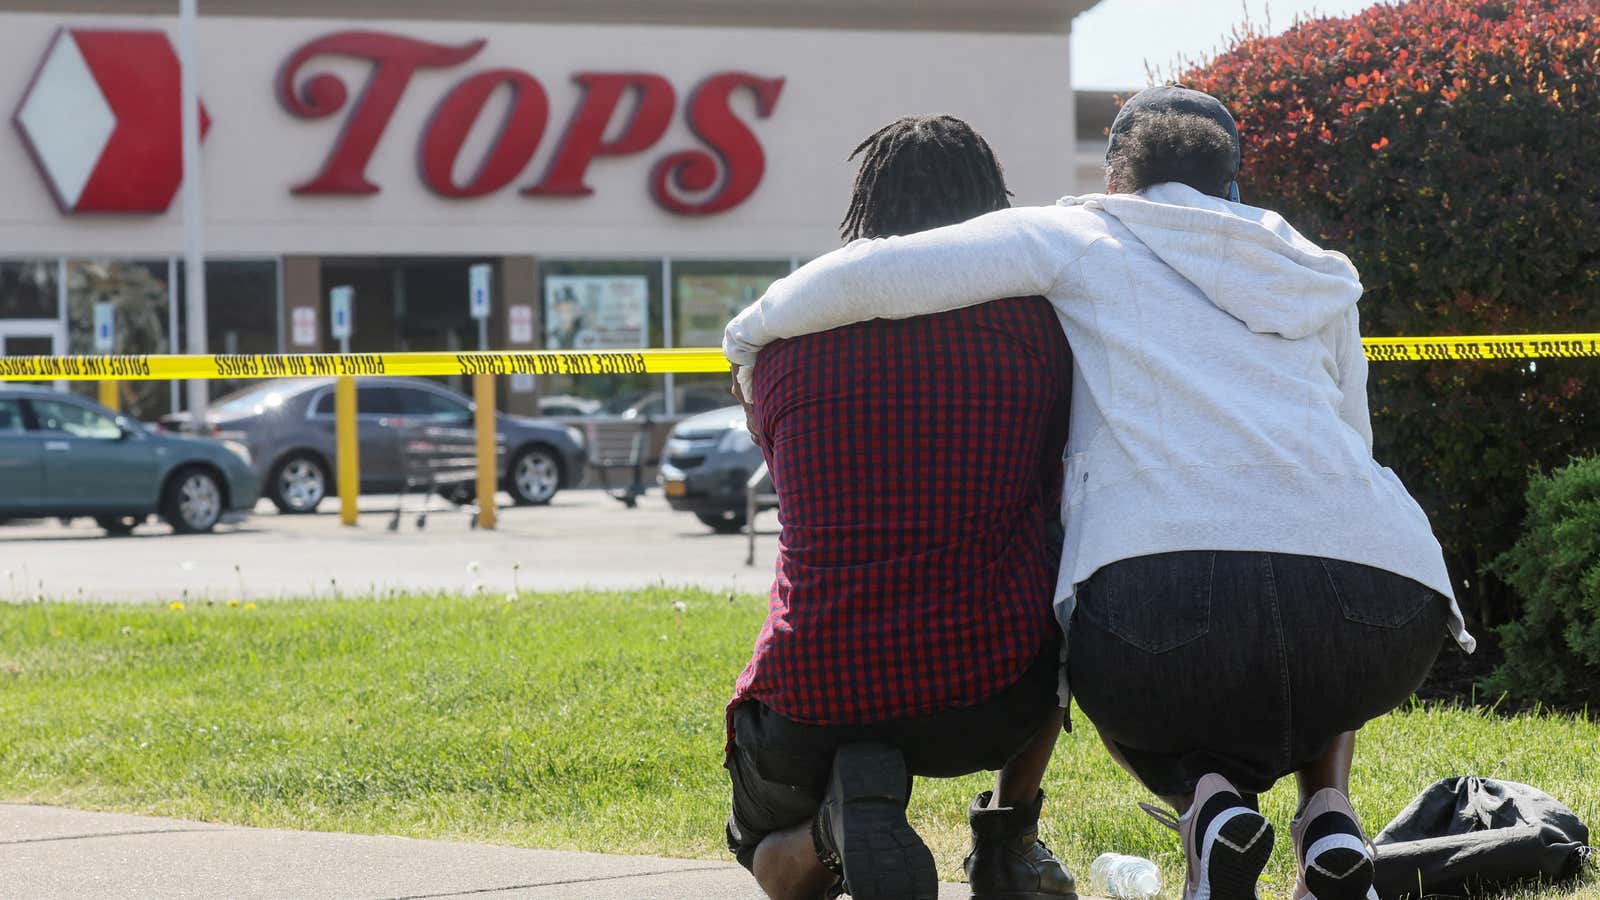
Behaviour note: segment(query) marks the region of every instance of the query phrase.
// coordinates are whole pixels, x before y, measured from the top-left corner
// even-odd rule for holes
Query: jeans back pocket
[[[1320,563],[1331,589],[1339,603],[1345,618],[1353,623],[1382,628],[1397,628],[1410,622],[1430,602],[1436,602],[1437,594],[1422,584],[1400,575],[1361,564],[1324,558]]]
[[[1211,551],[1186,551],[1152,555],[1119,561],[1102,568],[1089,580],[1085,614],[1122,640],[1150,654],[1165,653],[1204,637],[1209,632],[1215,553]]]

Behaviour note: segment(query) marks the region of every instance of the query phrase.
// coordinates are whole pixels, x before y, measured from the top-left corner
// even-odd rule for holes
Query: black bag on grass
[[[1570,810],[1550,796],[1525,784],[1469,776],[1442,780],[1427,788],[1372,841],[1379,849],[1376,861],[1375,885],[1382,900],[1439,895],[1458,896],[1496,890],[1533,878],[1557,883],[1578,876],[1589,853],[1589,830]]]

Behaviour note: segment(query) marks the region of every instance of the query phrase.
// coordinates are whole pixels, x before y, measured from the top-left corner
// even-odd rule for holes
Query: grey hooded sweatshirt
[[[1348,257],[1312,244],[1275,213],[1211,197],[1179,183],[1165,183],[1136,194],[1069,196],[1054,206],[1011,209],[909,236],[857,241],[813,261],[777,283],[728,325],[723,346],[746,386],[763,344],[875,318],[903,318],[955,309],[1002,297],[1043,295],[1054,305],[1074,354],[1075,373],[1062,514],[1066,535],[1055,603],[1063,628],[1072,618],[1074,589],[1106,564],[1138,556],[1184,550],[1232,550],[1302,554],[1364,564],[1406,576],[1450,598],[1452,636],[1469,652],[1475,647],[1457,607],[1440,547],[1425,515],[1392,471],[1374,461],[1357,306],[1363,287]]]

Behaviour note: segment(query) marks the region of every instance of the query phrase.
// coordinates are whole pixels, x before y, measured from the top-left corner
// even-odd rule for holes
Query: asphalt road
[[[398,531],[389,531],[395,497],[363,497],[359,525],[342,527],[334,500],[325,502],[316,516],[281,516],[265,501],[248,519],[205,536],[175,536],[163,523],[146,524],[129,537],[109,538],[89,520],[18,523],[0,527],[0,599],[25,600],[42,593],[51,599],[121,601],[328,596],[390,590],[483,590],[496,592],[590,588],[620,589],[664,584],[761,593],[770,585],[778,522],[771,512],[760,517],[755,566],[745,567],[746,536],[713,534],[689,514],[671,511],[656,491],[641,499],[637,509],[628,509],[599,490],[564,491],[546,508],[501,508],[499,526],[495,531],[471,531],[466,511],[443,511],[438,500],[424,530],[415,528],[421,501],[408,497]]]

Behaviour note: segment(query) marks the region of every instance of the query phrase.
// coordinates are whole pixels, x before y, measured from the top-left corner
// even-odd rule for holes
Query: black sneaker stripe
[[[1235,793],[1223,791],[1215,794],[1209,798],[1196,815],[1192,833],[1197,841],[1203,840],[1216,816],[1229,809],[1245,806],[1240,796]]]
[[[1301,853],[1313,846],[1324,837],[1336,834],[1350,835],[1360,841],[1364,840],[1359,825],[1348,816],[1340,812],[1326,812],[1319,816],[1309,824],[1303,835],[1301,843]]]

